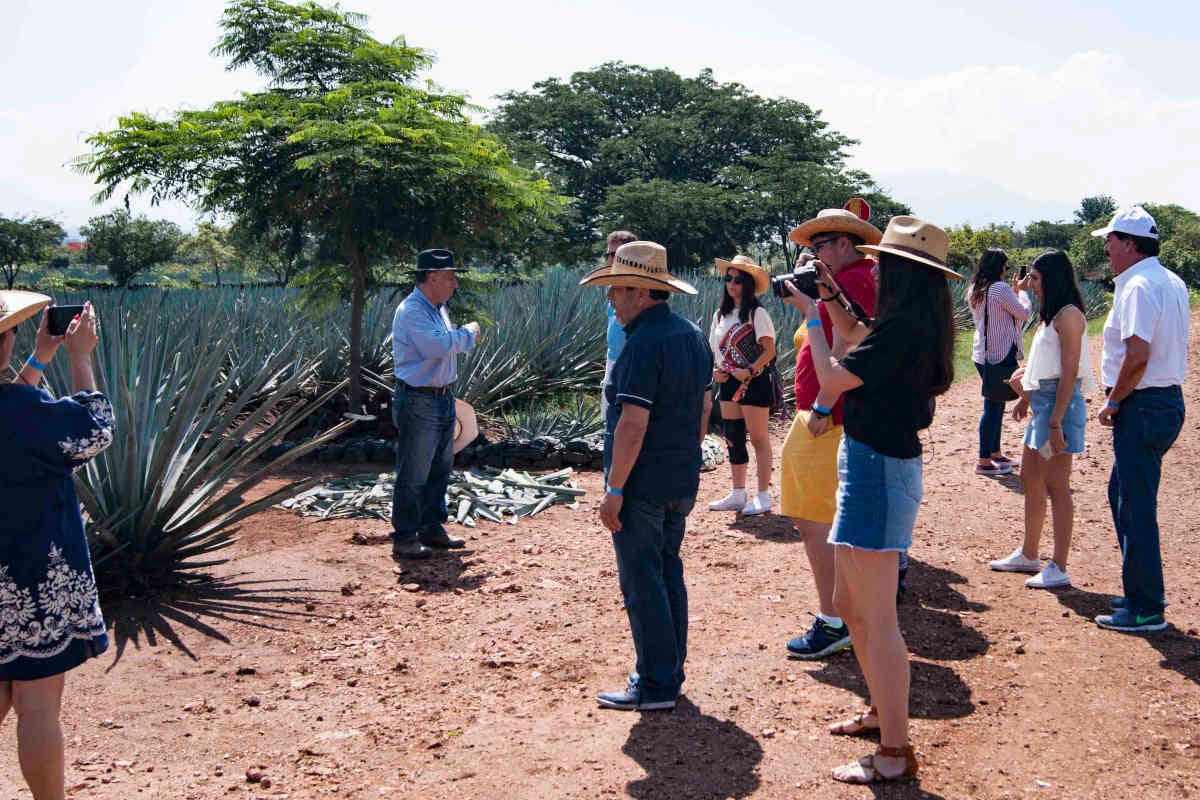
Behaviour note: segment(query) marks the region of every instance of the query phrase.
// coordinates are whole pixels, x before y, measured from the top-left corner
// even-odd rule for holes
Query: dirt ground
[[[212,591],[160,604],[105,608],[114,625],[112,650],[69,675],[65,717],[70,795],[77,798],[639,798],[1180,798],[1200,796],[1200,538],[1195,494],[1200,483],[1200,317],[1195,317],[1187,396],[1191,416],[1168,458],[1159,502],[1171,628],[1157,636],[1130,636],[1101,630],[1090,620],[1119,588],[1119,556],[1104,495],[1112,448],[1097,423],[1088,426],[1088,451],[1075,464],[1076,542],[1070,567],[1075,587],[1054,593],[1027,589],[1020,575],[989,572],[986,563],[1017,546],[1021,521],[1019,478],[980,478],[972,473],[980,400],[975,379],[962,380],[941,402],[926,441],[925,494],[911,555],[910,593],[900,613],[912,660],[912,734],[923,768],[920,784],[870,789],[831,782],[829,768],[864,754],[873,744],[825,734],[825,724],[859,709],[866,689],[851,653],[813,664],[786,660],[784,642],[809,626],[816,599],[801,543],[782,516],[741,519],[701,510],[691,516],[684,552],[692,608],[686,697],[674,713],[640,714],[599,710],[594,692],[621,686],[633,658],[610,542],[595,516],[601,475],[581,474],[589,495],[577,512],[559,506],[517,526],[483,524],[469,533],[469,551],[403,566],[392,563],[382,521],[310,521],[275,509],[251,519]],[[11,720],[0,735],[0,799],[28,797],[19,775]],[[703,476],[698,507],[725,492],[725,467]],[[1003,435],[1009,453],[1019,452],[1020,426],[1009,421]],[[369,536],[366,546],[350,543],[355,532]]]

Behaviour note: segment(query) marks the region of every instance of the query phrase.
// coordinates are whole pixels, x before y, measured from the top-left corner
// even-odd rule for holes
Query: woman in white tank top
[[[1087,412],[1083,394],[1094,390],[1082,298],[1068,257],[1060,251],[1048,251],[1033,261],[1027,281],[1040,303],[1039,314],[1041,322],[1034,338],[1025,368],[1014,375],[1014,387],[1022,394],[1012,412],[1017,421],[1030,414],[1021,463],[1021,477],[1024,490],[1024,543],[1006,558],[989,563],[994,570],[1039,573],[1025,582],[1032,588],[1056,588],[1070,585],[1067,565],[1073,528],[1073,501],[1070,488],[1070,474],[1074,454],[1083,452]],[[1037,551],[1046,514],[1047,499],[1053,516],[1054,556],[1043,568]]]

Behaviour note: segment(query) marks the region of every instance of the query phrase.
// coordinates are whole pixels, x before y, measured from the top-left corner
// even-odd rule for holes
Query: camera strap
[[[834,297],[830,300],[835,300],[855,319],[863,324],[869,329],[873,327],[874,319],[867,314],[860,304],[844,293],[834,278],[835,290]]]

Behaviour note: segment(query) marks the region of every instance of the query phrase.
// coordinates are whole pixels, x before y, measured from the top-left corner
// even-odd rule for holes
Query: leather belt
[[[409,391],[438,396],[444,396],[451,393],[451,388],[448,386],[439,387],[425,386],[414,386],[402,381],[398,382]]]

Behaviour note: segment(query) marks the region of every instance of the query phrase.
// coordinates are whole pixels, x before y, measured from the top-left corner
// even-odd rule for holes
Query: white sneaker
[[[1010,555],[1003,559],[991,561],[989,565],[992,570],[1008,572],[1020,572],[1037,573],[1043,568],[1039,559],[1031,559],[1024,556],[1021,548],[1017,548]]]
[[[1033,577],[1026,580],[1026,586],[1037,589],[1048,589],[1071,586],[1069,574],[1061,570],[1054,561],[1050,560],[1042,571]]]
[[[770,492],[759,492],[751,501],[744,506],[742,510],[743,514],[749,516],[763,514],[769,512],[772,507],[772,498]]]
[[[746,503],[747,499],[746,491],[743,489],[734,489],[724,498],[709,504],[709,510],[718,511],[734,511],[741,510]]]

